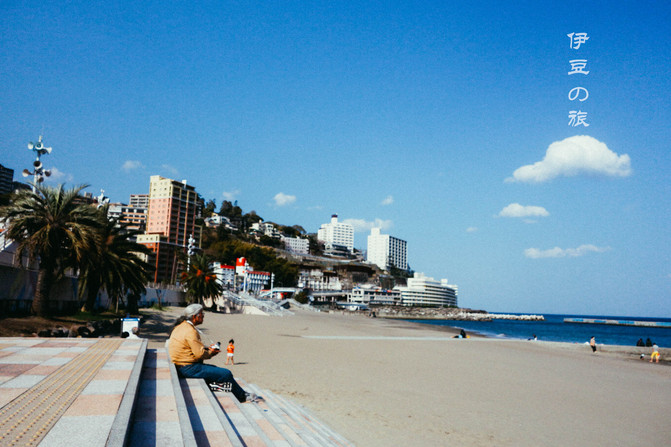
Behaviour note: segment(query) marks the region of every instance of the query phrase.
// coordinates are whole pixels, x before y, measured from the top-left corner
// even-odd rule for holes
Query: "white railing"
[[[274,302],[265,300],[260,300],[256,298],[248,293],[243,292],[239,294],[236,294],[230,291],[224,291],[221,298],[228,300],[237,306],[252,306],[270,315],[277,316],[293,315],[293,313]]]

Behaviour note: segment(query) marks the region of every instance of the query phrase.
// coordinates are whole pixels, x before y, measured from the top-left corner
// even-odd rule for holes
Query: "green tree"
[[[181,283],[186,287],[187,295],[190,299],[190,302],[203,303],[204,299],[217,297],[223,292],[223,287],[210,266],[211,261],[207,255],[201,254],[191,256],[189,268],[181,274]]]
[[[308,235],[309,246],[309,250],[310,254],[319,256],[323,255],[324,249],[324,243],[318,240],[317,234],[312,233]]]
[[[266,247],[261,247],[257,245],[234,239],[224,241],[219,241],[211,245],[208,251],[214,259],[220,260],[224,263],[235,265],[236,258],[245,257],[249,263],[255,270],[270,272],[275,275],[275,286],[281,286],[292,287],[297,283],[298,275],[298,267],[290,264],[287,260],[278,257],[273,249]]]
[[[31,309],[32,313],[39,316],[48,316],[50,312],[49,298],[52,286],[67,268],[77,268],[99,243],[98,220],[95,207],[77,202],[78,193],[88,185],[83,185],[65,191],[62,184],[55,188],[37,184],[34,191],[22,190],[12,196],[12,203],[0,208],[0,217],[7,220],[7,237],[19,243],[16,255],[20,259],[26,254],[31,262],[38,261],[38,277]]]
[[[150,251],[147,247],[134,241],[135,236],[140,232],[132,231],[127,231],[125,227],[119,225],[117,220],[107,218],[108,207],[103,207],[97,210],[99,223],[99,243],[91,254],[87,257],[80,270],[80,281],[79,285],[80,297],[86,297],[81,311],[89,311],[93,310],[97,294],[101,289],[105,289],[108,295],[118,307],[118,300],[129,292],[135,298],[146,291],[145,284],[149,281],[151,266],[145,262],[142,255],[147,255]]]
[[[203,217],[208,217],[212,216],[215,212],[216,208],[216,203],[214,199],[209,199],[211,200],[207,201],[204,207],[203,212]]]

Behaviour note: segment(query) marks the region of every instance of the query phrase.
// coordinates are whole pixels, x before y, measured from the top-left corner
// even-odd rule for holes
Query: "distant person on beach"
[[[647,338],[645,345],[647,347],[652,347],[653,344],[650,338]]]
[[[234,345],[234,341],[235,340],[231,339],[227,347],[227,359],[225,364],[228,365],[230,360],[231,365],[235,365],[234,360],[234,349],[235,349]]]
[[[230,370],[203,363],[203,359],[209,359],[217,355],[220,351],[218,344],[214,343],[209,347],[205,347],[200,339],[200,332],[195,326],[202,324],[204,320],[203,306],[199,304],[191,304],[185,308],[182,316],[178,318],[170,335],[168,348],[171,361],[175,364],[179,376],[185,378],[204,378],[212,390],[219,391],[227,390],[230,383],[230,390],[240,402],[252,401],[256,400],[256,395],[246,392],[234,379]]]
[[[597,351],[595,338],[593,335],[590,340],[589,344],[592,349],[593,353],[595,353]]]
[[[654,359],[656,363],[659,363],[660,355],[658,346],[655,344],[653,344],[652,349],[652,351],[650,363],[652,363]]]
[[[452,337],[453,338],[468,338],[468,336],[465,331],[466,330],[462,329],[461,330],[459,334]]]
[[[636,344],[636,346],[641,347],[645,346],[644,342],[643,342],[642,338],[639,338],[639,339]]]

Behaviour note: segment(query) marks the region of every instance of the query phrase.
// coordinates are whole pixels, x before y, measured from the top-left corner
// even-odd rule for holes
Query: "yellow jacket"
[[[211,358],[212,354],[205,347],[201,341],[200,335],[194,326],[189,321],[184,321],[172,330],[169,341],[169,354],[172,362],[176,365],[181,366],[201,362],[202,360]]]

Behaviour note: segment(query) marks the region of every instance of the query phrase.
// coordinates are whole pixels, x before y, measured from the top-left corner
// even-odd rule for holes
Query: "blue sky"
[[[86,183],[96,196],[102,188],[113,201],[127,202],[130,193],[147,193],[151,174],[189,181],[205,199],[236,200],[246,212],[254,210],[266,220],[316,231],[334,213],[356,225],[355,246],[364,249],[371,225],[408,242],[410,268],[458,285],[460,306],[507,312],[572,313],[671,317],[670,169],[671,7],[664,1],[610,1],[296,2],[212,1],[196,2],[55,2],[43,5],[8,0],[0,4],[0,163],[20,173],[34,158],[25,145],[41,136],[54,151],[42,160],[55,174],[50,181],[71,186]],[[569,126],[571,110],[586,112],[586,125]],[[590,95],[585,101],[567,99],[570,91],[580,86]],[[589,39],[576,49],[568,33],[587,33]],[[586,60],[585,72],[569,75],[573,60]]]

